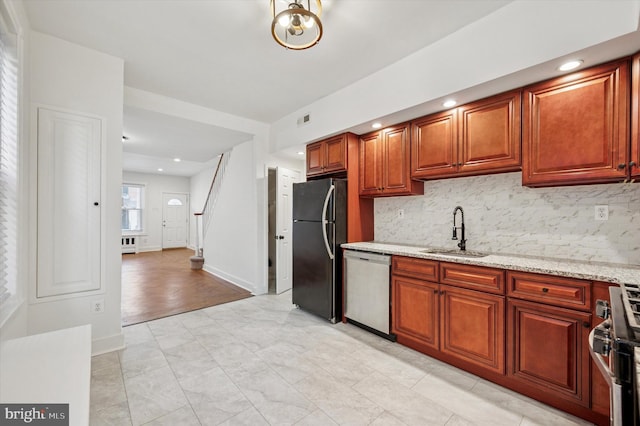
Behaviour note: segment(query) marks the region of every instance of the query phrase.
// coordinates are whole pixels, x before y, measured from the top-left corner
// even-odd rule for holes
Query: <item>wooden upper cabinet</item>
[[[499,172],[521,170],[521,92],[520,90],[501,94],[476,102],[458,107],[459,127],[458,173],[466,175],[488,172]]]
[[[517,90],[501,94],[462,106],[458,108],[417,119],[412,122],[412,161],[411,174],[413,178],[426,179],[461,176],[520,170],[521,164],[520,117],[521,113],[521,91]]]
[[[640,177],[640,52],[633,57],[632,68],[632,88],[631,135],[631,156],[630,161],[628,164],[629,171],[632,177]]]
[[[567,184],[582,184],[624,180],[628,176],[629,136],[629,63],[625,60],[610,63],[533,85],[524,89],[523,128],[523,186],[549,186]]]
[[[410,174],[409,131],[411,127],[406,123],[361,136],[360,149],[360,196],[418,195],[423,193],[423,184],[412,180]]]
[[[457,113],[455,109],[424,117],[412,122],[411,161],[412,178],[440,177],[450,175],[456,172],[457,168]]]
[[[382,165],[380,145],[381,143],[381,136],[379,132],[375,132],[360,137],[360,157],[359,192],[361,196],[374,196],[380,193],[382,188],[381,179]]]
[[[348,134],[342,134],[332,138],[307,145],[306,153],[307,171],[307,177],[345,172],[347,169],[347,138]]]

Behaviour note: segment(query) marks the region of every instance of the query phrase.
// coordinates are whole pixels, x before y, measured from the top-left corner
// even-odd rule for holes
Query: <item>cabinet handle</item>
[[[548,293],[549,289],[547,288],[542,288],[542,292],[544,293]]]
[[[618,166],[618,169],[621,170],[626,168],[626,164],[622,163],[621,162]]]
[[[435,289],[433,290],[434,294],[438,294],[439,293],[438,289]]]
[[[462,166],[462,162],[458,162],[457,164],[458,166]]]
[[[630,168],[631,168],[637,165],[635,161],[631,161],[631,163],[630,161],[628,165],[629,167]]]
[[[444,289],[443,291],[442,289],[439,293],[440,295],[444,295],[445,293]]]
[[[582,324],[584,328],[591,328],[591,324],[588,322],[584,321],[583,324]]]

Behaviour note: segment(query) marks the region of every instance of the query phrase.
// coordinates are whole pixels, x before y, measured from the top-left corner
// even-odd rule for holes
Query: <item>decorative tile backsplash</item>
[[[640,265],[640,183],[587,185],[549,188],[529,188],[521,186],[521,172],[440,180],[425,182],[424,195],[375,199],[375,241],[456,249],[457,241],[452,241],[453,211],[458,204],[463,207],[466,230],[467,250],[568,259]],[[607,205],[609,213],[608,221],[595,221],[595,205]],[[404,210],[404,217],[400,217],[399,210]]]

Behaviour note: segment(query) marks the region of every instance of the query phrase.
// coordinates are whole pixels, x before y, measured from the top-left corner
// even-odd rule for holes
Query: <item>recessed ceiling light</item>
[[[442,105],[447,108],[449,108],[454,106],[458,103],[454,100],[448,100],[444,102],[443,103]]]
[[[303,155],[306,154],[302,151],[298,151],[297,154],[299,155]]]
[[[173,159],[174,162],[180,162],[181,160],[181,159],[176,157],[176,158]]]
[[[575,69],[579,67],[583,64],[583,60],[573,60],[565,63],[559,66],[558,69],[560,71],[569,71]]]
[[[158,168],[157,171],[162,172],[163,170],[163,168]]]
[[[377,129],[381,128],[382,126],[383,125],[379,122],[374,122],[371,126],[372,128]]]

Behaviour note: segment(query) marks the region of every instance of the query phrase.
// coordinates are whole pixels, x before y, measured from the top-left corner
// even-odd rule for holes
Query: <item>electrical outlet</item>
[[[96,299],[90,302],[90,311],[93,313],[103,313],[104,311],[104,299]]]
[[[607,221],[609,216],[608,206],[606,205],[596,205],[595,208],[594,218],[598,221]]]
[[[404,209],[398,209],[397,213],[397,217],[400,219],[403,219],[405,214]]]

